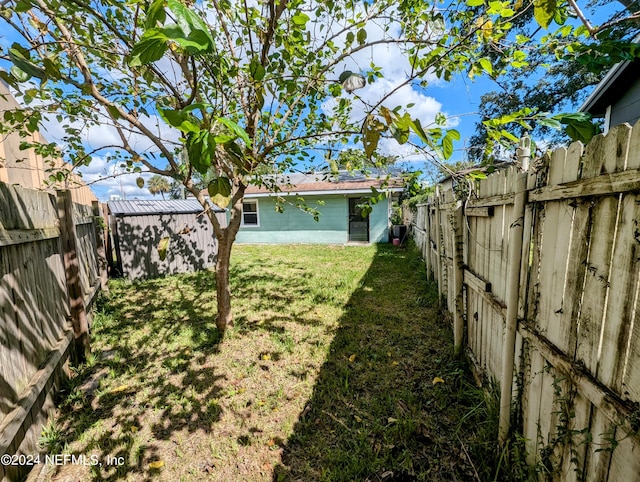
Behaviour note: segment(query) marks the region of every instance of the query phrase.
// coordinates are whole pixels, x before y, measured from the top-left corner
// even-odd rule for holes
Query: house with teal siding
[[[263,186],[249,186],[246,191],[243,206],[242,223],[236,239],[236,243],[317,243],[332,244],[363,243],[386,243],[389,239],[390,218],[392,205],[399,197],[403,189],[402,178],[372,178],[342,172],[336,175],[325,173],[303,174],[291,174],[274,183],[275,189],[269,190]],[[360,205],[372,192],[372,187],[386,195],[384,199],[373,205],[369,216],[363,216]],[[320,212],[317,222],[313,215],[297,207],[301,203]],[[285,209],[282,213],[278,205]]]

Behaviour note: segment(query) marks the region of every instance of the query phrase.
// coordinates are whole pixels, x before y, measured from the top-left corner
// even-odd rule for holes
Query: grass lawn
[[[337,481],[486,480],[493,477],[495,417],[485,404],[466,367],[452,357],[452,331],[437,311],[437,293],[425,281],[424,268],[415,250],[390,246],[352,247],[300,246],[235,246],[232,258],[232,285],[235,326],[221,341],[215,328],[215,285],[212,271],[142,282],[115,281],[102,301],[93,326],[93,357],[85,367],[80,367],[66,389],[56,421],[47,427],[42,437],[51,452],[93,455],[103,466],[66,465],[49,471],[49,480],[92,480]]]

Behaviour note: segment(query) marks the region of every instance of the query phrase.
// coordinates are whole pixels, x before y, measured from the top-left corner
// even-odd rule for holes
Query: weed
[[[40,449],[45,453],[54,454],[62,454],[65,448],[64,434],[61,428],[58,424],[55,418],[51,416],[48,421],[43,427],[38,441]]]

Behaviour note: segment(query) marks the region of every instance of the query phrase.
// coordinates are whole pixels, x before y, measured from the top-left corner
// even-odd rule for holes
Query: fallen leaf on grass
[[[356,354],[352,354],[349,358],[349,362],[354,362],[356,358]]]
[[[159,460],[150,463],[149,466],[150,469],[158,469],[162,468],[165,464],[164,461]]]
[[[397,361],[392,361],[391,365],[394,366],[400,365],[399,364],[399,362]]]
[[[388,421],[389,424],[397,422],[398,420],[394,418],[390,417],[389,416]]]
[[[362,418],[356,415],[354,415],[354,419],[357,421],[355,422],[362,423]]]
[[[437,375],[433,380],[433,385],[435,385],[439,383],[444,383],[444,381],[441,377],[437,377]]]
[[[269,354],[263,354],[262,356],[262,360],[266,360],[267,361],[271,359],[271,355]]]
[[[111,394],[114,394],[123,392],[129,389],[130,387],[130,386],[126,384],[117,387],[110,391]]]

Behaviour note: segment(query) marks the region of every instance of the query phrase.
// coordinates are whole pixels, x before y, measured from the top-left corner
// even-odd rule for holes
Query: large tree
[[[535,8],[526,9],[515,21],[512,34],[524,40],[522,47],[529,54],[515,65],[501,63],[499,57],[494,60],[506,70],[495,78],[495,89],[481,95],[478,115],[483,120],[476,124],[476,132],[469,140],[468,158],[475,162],[487,162],[493,160],[495,155],[506,154],[502,149],[495,149],[496,138],[482,121],[508,117],[526,107],[527,111],[521,118],[525,118],[537,113],[557,113],[574,109],[586,98],[591,88],[601,80],[612,65],[631,56],[629,45],[640,30],[640,2],[625,0],[614,2],[600,0],[590,2],[582,8],[575,2],[551,2],[553,15],[548,17],[566,41],[582,30],[590,30],[589,37],[582,42],[587,45],[597,42],[598,56],[581,55],[575,62],[569,53],[547,48],[537,49],[541,32],[546,33],[534,16]],[[518,137],[529,130],[531,135],[561,144],[570,138],[565,132],[552,129],[548,125],[523,123],[512,125],[510,132]],[[589,18],[594,16],[594,10],[598,12],[599,25]],[[579,21],[580,30],[571,27],[569,23],[572,17],[574,26]],[[538,15],[538,20],[543,21],[545,17]],[[603,7],[607,12],[603,17]]]
[[[202,205],[212,223],[218,243],[216,275],[219,330],[223,330],[232,322],[229,263],[232,246],[241,223],[242,201],[249,182],[275,187],[270,173],[283,172],[313,156],[314,148],[341,150],[340,146],[362,145],[367,156],[372,156],[381,137],[392,137],[401,143],[414,141],[442,157],[450,156],[457,133],[448,129],[441,115],[432,126],[392,104],[393,95],[408,86],[425,86],[428,78],[448,79],[460,72],[495,75],[497,63],[516,66],[522,59],[521,41],[509,36],[514,20],[526,9],[534,8],[532,3],[473,0],[438,3],[409,0],[303,2],[299,0],[46,0],[3,0],[2,5],[2,32],[10,32],[12,44],[0,53],[11,73],[0,72],[5,81],[10,83],[25,106],[4,114],[3,129],[19,129],[25,137],[24,148],[35,148],[43,155],[59,153],[57,145],[35,145],[26,140],[43,123],[63,131],[63,154],[73,167],[86,165],[99,153],[133,171],[146,171],[178,180]],[[205,194],[194,182],[194,174],[215,173],[207,189],[215,203],[230,210],[229,225],[222,226],[208,205]],[[393,55],[397,64],[407,60],[401,82],[386,82],[376,56]],[[561,3],[536,1],[536,13],[548,18]],[[86,143],[86,130],[104,129],[103,145]],[[357,95],[366,82],[381,92],[375,99]],[[579,41],[572,44],[571,56],[592,55],[592,51],[581,50]],[[567,48],[547,42],[553,49]]]

